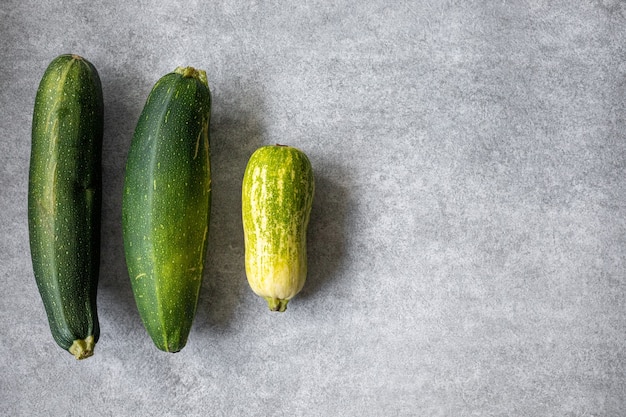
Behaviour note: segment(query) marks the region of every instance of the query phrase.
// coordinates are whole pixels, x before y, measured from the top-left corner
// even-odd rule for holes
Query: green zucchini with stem
[[[284,312],[288,303],[302,288],[306,280],[307,268],[306,236],[315,188],[313,172],[309,159],[303,152],[290,146],[273,145],[259,148],[250,157],[244,175],[242,187],[242,216],[244,232],[246,274],[251,289],[266,300],[270,310]]]
[[[55,58],[48,66],[41,80],[34,103],[28,197],[28,213],[31,256],[35,278],[46,312],[53,338],[58,345],[80,359],[91,356],[99,336],[99,327],[96,302],[100,256],[101,168],[101,156],[103,129],[103,98],[100,79],[96,69],[90,62],[77,55],[66,54]]]
[[[211,201],[211,185],[209,131],[211,97],[205,72],[191,67],[179,68],[164,76],[156,83],[149,95],[139,119],[130,147],[126,167],[122,209],[123,236],[126,262],[136,303],[143,323],[154,344],[163,351],[178,352],[185,346],[195,314],[202,279],[206,253]]]

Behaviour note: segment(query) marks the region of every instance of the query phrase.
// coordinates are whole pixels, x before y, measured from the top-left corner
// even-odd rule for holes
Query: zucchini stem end
[[[84,339],[80,339],[74,340],[73,345],[67,350],[78,360],[85,359],[93,355],[94,351],[95,344],[95,340],[93,334]]]

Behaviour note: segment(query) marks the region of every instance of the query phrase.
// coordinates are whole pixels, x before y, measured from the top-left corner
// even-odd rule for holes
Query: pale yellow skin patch
[[[286,300],[291,300],[302,288],[306,279],[307,269],[305,245],[298,244],[293,237],[284,245],[292,249],[282,250],[275,254],[269,254],[268,250],[272,246],[270,242],[258,238],[249,244],[249,248],[246,252],[246,274],[251,288],[258,296]]]

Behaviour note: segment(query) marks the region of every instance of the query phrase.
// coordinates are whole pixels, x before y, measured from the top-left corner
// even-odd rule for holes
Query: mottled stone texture
[[[108,2],[5,0],[0,5],[0,205],[0,414],[15,416],[271,416],[622,416],[626,403],[626,1],[313,1],[293,2],[114,0]],[[207,265],[197,316],[186,349],[174,355],[157,351],[144,331],[133,300],[123,256],[121,232],[121,200],[125,157],[143,103],[156,79],[180,65],[205,68],[213,94],[212,143],[213,204]],[[26,205],[32,108],[39,79],[53,57],[68,52],[84,55],[99,69],[105,97],[104,192],[101,280],[98,302],[102,332],[94,357],[79,363],[53,343],[34,281],[28,247]],[[317,189],[309,232],[309,279],[285,314],[274,313],[246,286],[239,193],[247,159],[257,147],[277,142],[305,150],[315,169]]]

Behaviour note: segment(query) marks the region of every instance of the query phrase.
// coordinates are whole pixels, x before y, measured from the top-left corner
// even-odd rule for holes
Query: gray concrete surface
[[[623,416],[626,412],[626,125],[626,1],[383,1],[223,2],[142,0],[109,2],[6,0],[0,3],[0,365],[0,415],[17,416]],[[214,97],[211,133],[214,193],[208,259],[197,315],[187,347],[179,354],[165,354],[153,347],[140,322],[124,265],[120,225],[123,170],[130,139],[147,94],[156,80],[181,64],[206,69]],[[32,273],[28,243],[26,205],[32,109],[37,85],[46,66],[58,53],[84,54],[100,71],[105,96],[104,189],[101,283],[98,296],[102,333],[95,357],[79,363],[53,343]],[[312,160],[318,184],[309,233],[310,275],[304,290],[283,314],[272,313],[248,288],[244,272],[239,187],[247,159],[258,146],[282,142],[303,149]]]

